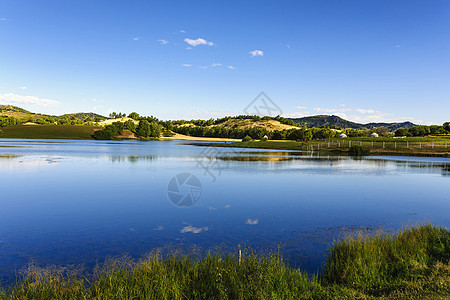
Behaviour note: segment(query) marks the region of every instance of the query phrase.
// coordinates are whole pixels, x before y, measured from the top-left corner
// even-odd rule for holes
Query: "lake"
[[[169,253],[173,251],[200,254],[209,250],[236,253],[237,249],[251,247],[257,251],[280,250],[287,263],[313,273],[319,270],[324,262],[327,249],[335,239],[360,231],[375,232],[382,229],[390,232],[412,224],[428,222],[450,228],[450,158],[374,157],[355,159],[350,157],[322,156],[309,152],[205,147],[188,145],[180,141],[84,141],[62,140],[2,140],[0,142],[0,275],[4,282],[9,282],[19,270],[31,262],[41,266],[82,264],[89,269],[107,258],[128,255],[134,258],[140,258],[151,252]]]

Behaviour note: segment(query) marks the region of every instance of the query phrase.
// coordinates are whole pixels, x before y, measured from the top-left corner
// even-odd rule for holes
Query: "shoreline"
[[[267,141],[263,142],[259,141],[254,141],[252,142],[238,142],[229,144],[227,143],[186,143],[187,144],[195,146],[220,147],[239,148],[257,149],[276,150],[287,150],[302,151],[306,153],[312,153],[306,146],[299,142],[283,141]],[[450,151],[445,153],[433,151],[402,151],[402,149],[373,148],[368,156],[377,156],[381,155],[388,156],[400,156],[423,157],[435,157],[450,158]],[[348,155],[348,147],[344,147],[340,148],[333,148],[315,149],[311,151],[315,152],[338,155]],[[314,145],[314,142],[308,145]]]

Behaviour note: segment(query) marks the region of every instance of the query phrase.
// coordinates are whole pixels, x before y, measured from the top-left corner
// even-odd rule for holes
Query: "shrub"
[[[251,137],[247,135],[248,136],[245,136],[242,140],[242,142],[248,142],[252,141],[252,138]]]
[[[361,146],[359,145],[354,145],[350,147],[348,151],[348,154],[354,156],[361,156],[368,155],[370,152],[370,148]]]

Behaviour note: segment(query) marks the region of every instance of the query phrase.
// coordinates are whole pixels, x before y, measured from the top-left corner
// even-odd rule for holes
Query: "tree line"
[[[408,129],[399,129],[395,131],[395,136],[400,137],[406,136],[407,137],[416,137],[432,135],[443,135],[450,134],[450,122],[446,122],[441,126],[437,125],[423,126],[425,125],[414,126]]]
[[[128,130],[140,137],[145,138],[153,137],[158,138],[160,137],[164,127],[159,124],[158,122],[154,121],[149,122],[146,118],[139,121],[137,126],[133,120],[128,120],[124,122],[114,122],[110,125],[105,125],[104,129],[95,131],[93,135],[93,139],[104,140],[109,140],[114,138],[123,134],[124,130]]]

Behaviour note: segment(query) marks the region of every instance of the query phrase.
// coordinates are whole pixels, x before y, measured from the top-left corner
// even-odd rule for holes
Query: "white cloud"
[[[186,233],[190,232],[196,234],[200,233],[204,231],[208,231],[208,227],[206,227],[198,228],[190,225],[188,226],[184,226],[186,227],[182,228],[180,232],[182,233]]]
[[[235,67],[231,65],[227,66],[228,69],[235,70]]]
[[[169,43],[169,41],[162,39],[158,39],[160,40],[156,40],[162,45],[165,45]]]
[[[193,65],[189,64],[182,64],[183,67],[190,67]]]
[[[0,94],[0,103],[14,105],[30,105],[47,106],[58,105],[61,103],[57,101],[49,99],[44,99],[34,96],[24,96],[11,93],[7,93],[9,94]]]
[[[259,222],[259,220],[257,219],[247,219],[245,224],[250,225],[257,225]]]
[[[223,65],[220,63],[212,63],[212,65],[210,66],[215,67],[219,67]]]
[[[301,109],[306,109],[306,107],[304,106],[298,106],[294,108]]]
[[[209,66],[198,66],[199,69],[204,69],[204,70],[209,68],[207,67]]]
[[[364,114],[370,113],[371,114],[376,112],[372,109],[364,109],[358,108],[354,110],[359,113]]]
[[[4,18],[0,18],[0,21],[6,21],[8,19]]]
[[[188,50],[192,50],[192,47],[187,47],[184,49]]]
[[[140,40],[140,37],[134,37],[133,40],[136,41]]]
[[[252,50],[254,51],[250,51],[249,54],[253,57],[259,56],[263,56],[264,54],[264,52],[260,50]]]
[[[29,88],[26,86],[22,86],[18,88],[22,90],[26,90]]]
[[[351,111],[351,109],[349,108],[333,108],[327,109],[329,108],[322,108],[316,107],[312,109],[318,112],[331,113],[342,112]]]
[[[186,33],[186,31],[184,30],[179,30],[180,33]]]
[[[155,228],[153,229],[156,231],[160,231],[165,229],[164,226],[161,225]]]
[[[215,44],[212,42],[206,41],[206,40],[202,38],[198,38],[194,40],[194,39],[185,38],[184,41],[190,45],[194,47],[195,47],[199,45],[203,45],[212,46]]]

